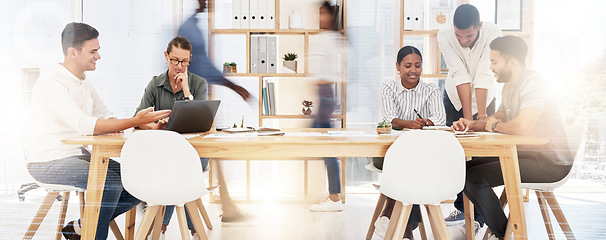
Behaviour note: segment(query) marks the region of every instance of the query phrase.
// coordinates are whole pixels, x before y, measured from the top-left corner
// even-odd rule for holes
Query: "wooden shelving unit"
[[[259,125],[263,125],[263,119],[311,119],[311,116],[282,114],[270,115],[264,115],[263,110],[264,106],[262,96],[262,91],[264,78],[303,78],[312,76],[309,72],[309,62],[307,57],[303,58],[304,66],[301,73],[250,73],[250,40],[252,34],[285,35],[303,35],[304,41],[303,51],[306,57],[309,52],[310,35],[318,34],[324,30],[318,29],[285,29],[280,27],[280,21],[281,17],[280,10],[280,0],[275,0],[275,24],[274,29],[215,29],[214,24],[215,17],[213,13],[216,0],[208,0],[209,16],[208,25],[209,33],[209,49],[208,53],[211,59],[214,59],[214,51],[215,47],[214,42],[214,37],[218,35],[245,35],[246,41],[246,73],[236,73],[228,74],[225,76],[242,77],[258,77],[259,89],[258,93],[259,99],[258,105],[259,107],[258,117],[259,115]],[[333,115],[333,118],[341,120],[341,127],[345,128],[346,118],[346,85],[344,80],[340,85],[340,96],[337,98],[340,103],[340,113]],[[347,1],[343,0],[343,28],[342,32],[345,39],[347,35]],[[346,79],[345,70],[344,68],[343,79]]]

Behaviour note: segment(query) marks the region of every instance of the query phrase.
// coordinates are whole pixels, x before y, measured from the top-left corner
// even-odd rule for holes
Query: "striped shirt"
[[[416,87],[411,89],[407,89],[398,81],[391,81],[382,83],[381,92],[381,110],[382,120],[389,122],[396,118],[404,120],[414,120],[418,117],[414,111],[416,109],[423,118],[427,118],[433,122],[435,126],[445,125],[446,119],[445,110],[439,88],[434,85],[420,81]]]

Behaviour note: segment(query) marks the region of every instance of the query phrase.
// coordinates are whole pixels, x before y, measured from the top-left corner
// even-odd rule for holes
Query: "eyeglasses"
[[[190,60],[189,59],[181,60],[181,61],[177,59],[170,58],[170,62],[174,65],[176,65],[180,64],[185,67],[186,65],[187,67],[190,63]]]

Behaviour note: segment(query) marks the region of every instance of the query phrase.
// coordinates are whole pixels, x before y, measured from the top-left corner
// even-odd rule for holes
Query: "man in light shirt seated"
[[[126,119],[116,119],[103,102],[91,83],[86,78],[85,72],[95,70],[97,60],[101,58],[99,52],[98,30],[84,23],[68,23],[61,34],[64,61],[43,72],[35,84],[32,96],[31,115],[25,138],[25,151],[28,170],[35,179],[42,183],[68,185],[86,189],[91,155],[84,146],[62,144],[61,140],[78,136],[118,132],[129,128],[154,122],[169,116],[170,110],[153,112],[153,108],[146,108],[137,113],[134,117]],[[137,205],[140,201],[125,191],[121,183],[120,166],[115,160],[109,160],[96,234],[96,239],[106,239],[110,222],[117,216]],[[81,221],[70,221],[63,229],[63,235],[68,239],[80,239],[81,231]]]
[[[548,144],[527,146],[522,145],[517,147],[520,177],[522,183],[547,183],[556,182],[564,178],[569,172],[572,166],[573,160],[570,154],[559,110],[550,91],[550,83],[546,81],[540,73],[526,67],[525,62],[528,46],[519,36],[504,36],[496,39],[490,44],[491,68],[497,77],[497,82],[504,83],[502,93],[503,99],[496,113],[488,118],[474,121],[462,118],[458,121],[453,123],[453,130],[462,131],[469,129],[477,131],[485,131],[545,138],[549,140]],[[468,197],[493,233],[488,239],[504,238],[508,220],[492,187],[504,185],[499,158],[493,157],[485,157],[472,160],[467,163],[466,182],[464,192]]]

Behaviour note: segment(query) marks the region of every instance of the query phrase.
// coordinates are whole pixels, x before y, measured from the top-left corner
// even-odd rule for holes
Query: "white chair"
[[[386,153],[384,163],[380,191],[385,195],[397,201],[384,239],[402,239],[413,204],[425,205],[435,239],[451,239],[440,208],[440,202],[454,196],[463,189],[465,181],[465,154],[463,148],[453,134],[445,131],[409,131],[402,134],[390,147]]]
[[[24,239],[32,239],[36,233],[40,225],[46,216],[59,194],[63,193],[62,202],[60,209],[59,219],[57,224],[57,228],[55,238],[57,240],[61,240],[62,236],[62,232],[61,232],[65,222],[65,218],[70,197],[70,193],[73,191],[78,192],[80,199],[80,217],[82,217],[84,210],[84,189],[79,188],[67,185],[49,184],[39,182],[35,181],[37,185],[47,190],[47,194],[23,238]],[[115,221],[111,221],[110,226],[117,240],[124,240],[124,239]]]
[[[568,222],[553,192],[556,189],[565,184],[572,175],[572,170],[564,178],[556,182],[550,183],[521,183],[522,188],[535,191],[548,236],[550,240],[555,240],[555,235],[553,230],[549,212],[550,207],[567,240],[572,240],[576,239]],[[575,159],[578,152],[579,146],[584,146],[580,144],[583,140],[583,126],[572,125],[564,128],[567,138],[567,142],[571,156]],[[501,197],[501,204],[503,208],[506,205],[507,201],[505,189],[503,191]],[[488,228],[483,239],[487,239],[487,236],[490,231]]]
[[[208,219],[200,198],[208,193],[204,179],[200,159],[197,152],[185,138],[176,132],[159,130],[146,130],[144,131],[136,131],[129,136],[122,149],[121,156],[121,163],[122,181],[125,189],[134,196],[143,201],[147,202],[148,206],[140,226],[135,235],[135,239],[144,239],[154,223],[153,239],[159,239],[159,227],[162,223],[163,213],[163,207],[167,205],[175,205],[182,239],[191,239],[187,227],[184,205],[188,212],[198,235],[202,239],[207,239],[206,233],[201,220],[199,210],[204,214],[206,220]],[[207,221],[207,225],[211,222]]]

